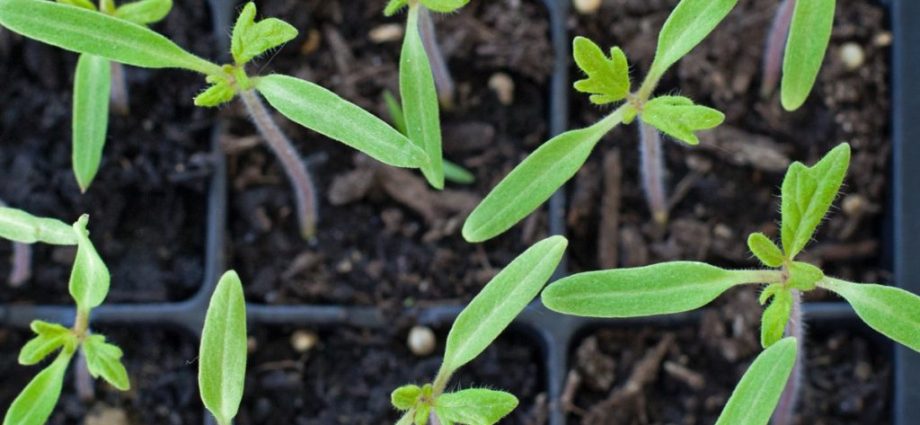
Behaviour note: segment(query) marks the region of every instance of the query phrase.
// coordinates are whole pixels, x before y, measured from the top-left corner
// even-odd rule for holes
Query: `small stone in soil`
[[[507,74],[499,72],[492,75],[489,80],[488,83],[489,88],[492,89],[496,96],[503,105],[507,106],[512,104],[514,100],[515,83],[511,77]]]
[[[297,330],[291,335],[290,342],[293,349],[298,353],[303,354],[309,351],[314,347],[315,347],[319,339],[316,333],[308,330]]]
[[[422,326],[415,326],[410,330],[407,341],[407,344],[412,353],[421,357],[430,355],[434,352],[436,344],[436,338],[433,331],[430,328]]]

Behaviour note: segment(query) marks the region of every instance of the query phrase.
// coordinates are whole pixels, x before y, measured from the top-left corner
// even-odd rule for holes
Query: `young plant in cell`
[[[198,378],[200,395],[204,405],[215,417],[219,425],[230,425],[237,412],[242,399],[245,381],[247,357],[247,333],[246,310],[243,287],[239,277],[234,271],[228,271],[221,278],[210,300],[202,333],[199,356],[199,373]]]
[[[456,319],[448,335],[442,364],[433,382],[422,385],[405,385],[393,391],[391,397],[392,405],[404,413],[397,425],[450,425],[455,424],[478,425],[492,425],[508,414],[519,404],[515,395],[500,391],[477,388],[464,389],[450,392],[446,391],[451,377],[458,369],[473,360],[487,348],[537,295],[556,269],[568,243],[563,237],[554,236],[537,243],[519,256],[489,282]]]
[[[599,141],[617,125],[630,123],[638,117],[638,127],[641,138],[641,148],[643,184],[651,211],[657,223],[667,222],[668,209],[664,181],[664,170],[660,132],[691,145],[699,143],[695,132],[716,127],[724,121],[724,115],[717,110],[696,104],[690,99],[682,96],[652,96],[664,73],[703,40],[735,6],[737,0],[682,0],[672,12],[660,32],[656,54],[647,76],[637,91],[633,91],[626,54],[618,46],[611,49],[609,57],[591,40],[581,37],[575,39],[573,45],[575,62],[588,78],[575,82],[575,89],[588,94],[595,105],[620,104],[613,112],[590,127],[562,133],[543,144],[505,177],[470,215],[464,224],[463,235],[469,242],[481,242],[499,235],[527,216],[549,198],[581,168]]]
[[[762,95],[767,96],[773,92],[781,74],[781,104],[786,110],[794,111],[803,105],[814,85],[827,50],[831,36],[836,4],[836,0],[813,0],[809,1],[781,0],[779,7],[768,35],[763,61],[763,76],[761,90]]]
[[[28,366],[37,364],[56,352],[54,360],[33,379],[14,400],[5,414],[2,425],[43,425],[50,416],[62,391],[64,376],[72,358],[80,351],[86,362],[85,366],[93,377],[103,379],[119,390],[126,391],[131,387],[127,372],[121,361],[122,353],[121,349],[107,341],[103,335],[90,332],[90,317],[92,310],[102,304],[108,293],[110,284],[110,273],[89,238],[87,227],[88,216],[84,215],[71,226],[51,218],[40,218],[16,209],[0,208],[0,237],[20,243],[32,244],[38,242],[56,245],[76,246],[77,250],[69,283],[69,291],[76,304],[76,316],[72,327],[68,328],[60,324],[36,320],[31,323],[31,328],[37,335],[25,344],[20,352],[18,363]]]
[[[575,274],[550,285],[542,294],[542,302],[553,311],[580,316],[616,318],[649,316],[684,312],[702,307],[727,290],[740,285],[751,284],[766,285],[760,297],[761,304],[770,304],[762,311],[761,342],[765,348],[773,346],[785,335],[797,338],[799,359],[803,356],[804,329],[802,325],[801,293],[821,288],[836,293],[850,303],[859,317],[872,328],[895,341],[920,352],[920,297],[902,289],[867,283],[854,283],[827,276],[818,267],[795,259],[812,239],[816,229],[827,213],[842,184],[849,164],[850,146],[842,143],[811,168],[797,162],[789,167],[781,188],[781,248],[763,233],[754,233],[747,239],[750,250],[766,268],[754,270],[728,270],[697,262],[668,262],[645,267],[608,270]],[[781,425],[789,423],[796,401],[801,371],[801,362],[797,362],[774,417],[774,423]],[[743,385],[741,391],[757,391],[757,385]]]
[[[450,13],[458,10],[467,4],[470,0],[390,0],[384,11],[385,16],[391,16],[408,6],[408,15],[405,34],[400,59],[400,91],[408,138],[416,145],[424,150],[431,162],[420,168],[432,186],[441,190],[444,185],[445,173],[442,155],[442,143],[438,92],[442,94],[442,100],[449,104],[453,94],[453,83],[436,39],[431,12]]]
[[[133,66],[147,68],[180,68],[204,74],[209,87],[194,99],[195,104],[204,107],[214,107],[227,103],[239,96],[265,141],[281,162],[294,188],[297,215],[303,236],[309,240],[315,235],[318,214],[314,184],[302,159],[274,121],[259,95],[263,96],[274,109],[298,124],[359,150],[380,161],[393,166],[427,169],[433,161],[407,138],[375,116],[317,84],[286,75],[250,76],[245,68],[255,59],[297,37],[297,30],[283,21],[271,18],[256,21],[256,6],[249,2],[242,10],[232,32],[231,50],[233,63],[218,65],[186,51],[165,37],[145,27],[115,17],[67,4],[60,4],[42,0],[0,0],[0,25],[28,37],[69,50]]]

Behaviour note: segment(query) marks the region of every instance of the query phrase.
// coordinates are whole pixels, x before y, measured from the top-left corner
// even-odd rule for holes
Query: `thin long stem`
[[[782,0],[778,10],[777,11],[768,34],[763,60],[762,70],[763,76],[761,84],[761,95],[765,97],[773,93],[780,78],[784,52],[791,24],[792,17],[795,7],[795,0]]]
[[[667,223],[668,217],[668,209],[667,196],[664,181],[664,172],[663,150],[661,136],[657,129],[641,120],[637,120],[639,124],[640,150],[643,186],[649,207],[656,223],[663,225]]]
[[[297,214],[300,224],[302,237],[311,241],[315,236],[318,217],[318,204],[316,200],[316,192],[313,180],[304,162],[290,141],[283,133],[271,117],[267,109],[253,89],[241,91],[240,96],[247,109],[251,118],[268,145],[280,161],[294,188],[296,203]]]
[[[124,66],[120,63],[111,61],[111,79],[110,102],[112,109],[117,113],[121,115],[128,115],[130,110],[130,101],[128,88],[125,75]]]
[[[444,108],[449,108],[453,106],[455,93],[455,84],[448,67],[445,58],[438,42],[433,19],[429,10],[423,6],[420,6],[419,15],[419,33],[425,50],[428,57],[437,90],[440,103]]]
[[[429,414],[429,425],[441,425],[440,421],[436,414],[434,410],[432,409]]]
[[[792,425],[796,408],[801,390],[802,374],[805,358],[805,327],[803,322],[802,301],[801,291],[792,290],[792,308],[789,321],[786,328],[786,336],[795,337],[798,345],[797,358],[788,382],[785,387],[773,416],[772,425]]]

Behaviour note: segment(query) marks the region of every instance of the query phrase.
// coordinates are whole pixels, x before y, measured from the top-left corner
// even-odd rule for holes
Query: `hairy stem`
[[[75,369],[74,374],[74,385],[79,399],[84,402],[89,402],[95,399],[95,393],[93,384],[93,380],[89,372],[84,351],[80,349],[77,356],[77,360],[74,365]]]
[[[301,229],[301,234],[305,239],[312,240],[315,236],[318,217],[318,208],[314,183],[305,164],[290,141],[283,133],[271,117],[266,107],[253,89],[241,91],[240,95],[252,120],[268,145],[280,161],[294,188],[297,214]]]
[[[761,95],[765,97],[773,93],[780,79],[781,72],[784,53],[793,14],[795,7],[795,0],[782,0],[772,23],[766,42],[766,49],[764,53],[762,69],[763,76],[761,84]]]
[[[796,407],[801,390],[802,372],[804,367],[805,353],[805,329],[803,320],[801,291],[792,290],[792,308],[789,321],[786,328],[786,336],[796,337],[798,348],[796,361],[789,379],[782,394],[772,419],[772,425],[792,425]]]
[[[440,421],[437,416],[434,410],[432,409],[429,414],[429,419],[428,424],[431,425],[441,425]]]
[[[663,225],[668,221],[668,206],[664,180],[663,150],[661,136],[657,129],[641,120],[637,120],[639,124],[641,162],[643,186],[651,213],[656,223]]]
[[[111,79],[110,102],[113,111],[121,115],[128,115],[130,110],[129,101],[129,93],[125,75],[124,66],[120,63],[111,61]]]
[[[437,39],[434,23],[430,11],[422,5],[419,11],[419,34],[430,63],[431,68],[438,94],[439,100],[442,106],[449,109],[454,105],[455,85],[451,75],[444,56]]]

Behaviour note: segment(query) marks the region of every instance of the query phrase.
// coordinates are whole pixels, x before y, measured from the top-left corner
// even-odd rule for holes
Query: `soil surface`
[[[93,382],[94,398],[84,402],[77,393],[75,373],[78,358],[72,361],[64,382],[62,395],[49,421],[48,425],[93,424],[184,425],[201,424],[203,411],[197,389],[197,344],[182,333],[163,330],[129,330],[118,328],[98,330],[107,340],[120,346],[125,354],[123,360],[129,374],[132,388],[126,392],[121,392],[101,381]],[[6,412],[9,405],[33,377],[42,369],[38,366],[24,367],[17,363],[18,351],[32,335],[26,332],[0,329],[0,372],[4,378],[0,391],[0,411]]]
[[[250,358],[246,392],[238,421],[240,425],[289,423],[326,425],[335,424],[363,425],[395,423],[400,416],[390,403],[390,391],[403,385],[429,383],[434,377],[440,364],[446,332],[439,332],[435,355],[417,358],[406,346],[407,330],[392,332],[346,328],[316,333],[304,330],[270,328],[256,330],[250,340],[251,347],[255,349]],[[538,424],[546,414],[545,386],[538,348],[521,335],[510,333],[502,337],[473,362],[465,367],[452,379],[450,388],[457,389],[476,387],[505,390],[514,394],[520,399],[520,406],[501,423],[516,424]],[[308,332],[317,337],[314,347],[300,353],[292,348],[292,334]]]
[[[320,217],[317,243],[311,245],[300,238],[289,183],[277,160],[259,141],[238,104],[227,111],[234,119],[226,138],[232,189],[230,201],[230,265],[239,271],[247,286],[247,296],[253,301],[271,303],[335,303],[392,307],[422,303],[427,300],[460,301],[471,298],[499,269],[546,233],[547,223],[542,211],[504,236],[484,245],[467,244],[459,234],[464,218],[498,181],[546,138],[547,91],[553,53],[549,40],[547,12],[540,1],[503,0],[499,1],[473,1],[457,13],[435,16],[436,29],[457,87],[454,108],[442,111],[445,158],[468,168],[477,178],[473,185],[448,184],[445,192],[432,191],[417,172],[388,167],[356,154],[354,150],[302,128],[276,114],[277,119],[310,166],[319,193]],[[301,35],[258,66],[258,73],[283,72],[321,84],[381,117],[389,119],[382,98],[385,89],[398,94],[398,60],[406,14],[383,18],[384,0],[363,1],[291,0],[264,3],[259,13],[292,22]],[[508,78],[514,86],[510,104],[503,105],[489,80]]]
[[[567,384],[569,424],[597,425],[604,424],[714,424],[739,380],[761,349],[759,343],[759,312],[754,296],[741,293],[738,298],[745,301],[706,312],[698,324],[663,329],[653,327],[600,329],[586,336],[575,346]],[[804,378],[796,424],[890,424],[892,374],[890,362],[892,345],[867,327],[854,321],[836,321],[832,323],[809,323]],[[637,384],[641,391],[631,392],[625,390],[629,382]]]
[[[71,169],[71,104],[73,76],[77,55],[35,42],[0,29],[0,104],[7,105],[0,113],[0,198],[11,207],[73,223],[81,214],[89,214],[91,237],[112,274],[110,301],[147,302],[184,299],[193,293],[203,280],[206,195],[211,166],[210,141],[214,113],[194,107],[192,99],[204,84],[202,77],[185,71],[125,69],[130,95],[130,115],[111,114],[108,138],[98,175],[86,194],[81,195]],[[11,244],[0,242],[0,302],[69,303],[67,285],[75,249],[35,245],[30,279],[15,288],[9,284]],[[208,12],[204,2],[179,2],[167,19],[153,27],[182,46],[206,58],[216,57]]]
[[[891,41],[885,10],[862,0],[839,1],[832,40],[815,89],[802,109],[791,113],[781,109],[778,91],[766,98],[760,95],[765,41],[778,1],[754,0],[740,3],[724,22],[701,44],[667,73],[656,93],[684,95],[726,113],[727,120],[719,129],[701,134],[701,145],[693,149],[666,137],[664,144],[672,209],[669,225],[662,231],[652,226],[640,179],[637,125],[619,128],[607,136],[570,188],[570,208],[567,218],[571,241],[571,267],[576,271],[643,265],[672,260],[700,260],[727,267],[752,267],[757,265],[745,244],[748,233],[760,231],[778,240],[779,187],[790,160],[812,164],[835,145],[846,141],[854,147],[852,161],[842,194],[802,259],[821,266],[828,274],[863,282],[888,282],[891,277],[883,229],[887,202],[890,149],[889,128],[889,45]],[[605,47],[622,46],[630,62],[633,85],[639,85],[653,58],[658,32],[677,0],[606,0],[596,16],[573,16],[568,23],[573,34],[587,36]],[[572,128],[593,123],[607,111],[589,104],[586,95],[572,94]],[[844,45],[854,46],[864,54],[864,62],[850,69],[840,53]],[[572,80],[581,78],[581,71],[573,67]]]

